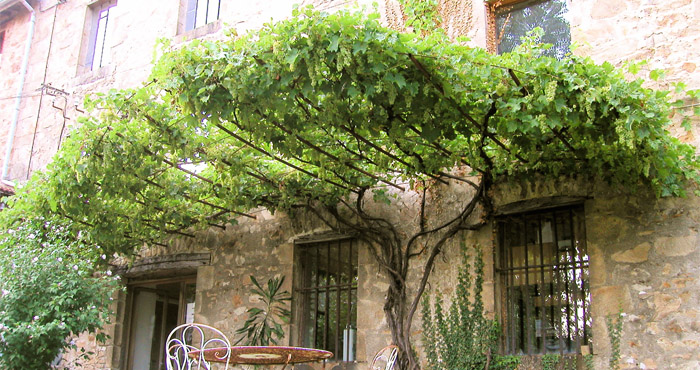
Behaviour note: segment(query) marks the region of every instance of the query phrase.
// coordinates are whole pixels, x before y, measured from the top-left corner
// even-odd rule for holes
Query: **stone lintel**
[[[494,216],[501,216],[526,212],[574,205],[581,204],[586,200],[591,198],[580,196],[551,196],[549,197],[545,197],[523,200],[510,203],[499,206],[495,209]]]
[[[197,267],[210,265],[211,261],[210,253],[184,253],[181,254],[151,257],[138,260],[131,267],[125,266],[120,266],[115,272],[127,278],[154,278],[176,274],[180,276],[187,273],[196,273]]]

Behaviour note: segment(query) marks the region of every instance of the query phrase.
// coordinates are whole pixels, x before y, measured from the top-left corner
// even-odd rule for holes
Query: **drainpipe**
[[[22,0],[20,1],[31,14],[29,29],[25,49],[20,75],[20,84],[16,95],[15,106],[6,145],[6,150],[0,180],[7,180],[9,164],[16,130],[19,117],[20,108],[28,65],[32,41],[34,33],[36,19],[34,10],[26,0]]]

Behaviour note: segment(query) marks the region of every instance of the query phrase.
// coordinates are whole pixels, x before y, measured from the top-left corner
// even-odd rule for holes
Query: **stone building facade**
[[[509,323],[509,335],[521,331],[520,339],[503,345],[517,355],[541,348],[555,352],[563,342],[547,344],[545,303],[521,295],[537,284],[515,282],[516,248],[505,247],[499,227],[517,216],[526,221],[536,220],[540,263],[561,219],[561,234],[570,222],[568,248],[580,242],[582,254],[572,257],[571,282],[587,281],[580,290],[566,290],[566,294],[590,295],[590,305],[580,311],[576,299],[564,317],[587,321],[576,328],[578,344],[573,352],[592,352],[598,369],[605,368],[611,352],[605,318],[622,310],[625,314],[622,335],[622,369],[699,369],[700,365],[700,261],[698,230],[700,201],[696,198],[658,200],[649,194],[624,195],[601,184],[563,180],[559,182],[512,185],[497,188],[494,197],[499,215],[488,228],[465,234],[447,247],[431,282],[431,289],[449,295],[457,278],[459,246],[462,242],[482,248],[485,264],[484,302],[488,314],[505,321],[514,308],[525,307],[520,316],[534,319],[530,330]],[[136,86],[147,78],[160,37],[178,44],[197,38],[218,38],[228,26],[241,33],[290,15],[294,1],[282,0],[219,1],[211,0],[144,1],[130,0],[0,0],[0,83],[4,92],[0,99],[0,147],[4,154],[2,179],[19,183],[47,165],[82,112],[82,98],[88,93]],[[260,303],[250,292],[250,275],[262,281],[275,276],[286,276],[284,288],[295,293],[294,313],[283,344],[305,345],[299,283],[308,250],[326,248],[349,253],[346,262],[356,283],[348,285],[348,295],[355,295],[349,313],[356,316],[355,366],[360,366],[391,339],[382,308],[387,284],[368,251],[360,245],[346,246],[347,235],[330,235],[326,227],[309,216],[274,214],[256,209],[256,220],[243,219],[238,225],[196,233],[196,237],[171,240],[169,248],[145,248],[129,268],[120,271],[127,288],[115,301],[115,322],[104,330],[112,337],[105,345],[98,345],[93,337],[84,334],[74,339],[80,345],[94,349],[96,353],[84,366],[94,369],[146,369],[158,338],[151,324],[158,320],[165,325],[168,307],[178,312],[175,321],[193,320],[218,327],[233,338],[247,317],[245,310]],[[691,88],[700,88],[700,0],[571,0],[565,2],[567,9],[565,19],[575,53],[620,66],[627,61],[647,60],[646,69],[665,69],[667,77],[651,87],[668,87],[681,80]],[[549,1],[520,1],[440,0],[439,6],[448,35],[468,35],[473,45],[495,50],[501,39],[498,16]],[[417,206],[408,192],[394,209],[376,205],[376,212],[391,216],[395,222],[408,228],[416,222]],[[429,206],[435,211],[448,210],[468,194],[454,186],[445,186]],[[392,27],[404,27],[399,2],[388,0],[377,5],[385,22]],[[526,271],[518,278],[539,281],[531,296],[540,296],[543,285],[555,290],[552,278],[545,278],[544,269]],[[301,0],[302,5],[309,4],[330,11],[356,4],[346,0]],[[672,126],[671,131],[686,143],[700,144],[694,134]],[[196,11],[196,4],[214,3],[217,11]],[[420,317],[413,324],[415,342],[420,346]],[[74,354],[65,354],[62,365],[70,369],[74,363]],[[534,266],[525,248],[524,263]],[[534,303],[530,309],[521,304],[529,299]],[[419,274],[421,264],[418,260],[413,274]]]

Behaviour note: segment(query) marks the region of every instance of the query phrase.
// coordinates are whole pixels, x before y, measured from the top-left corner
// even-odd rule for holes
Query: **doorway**
[[[144,282],[129,285],[130,301],[130,307],[128,370],[165,370],[164,353],[165,343],[168,335],[176,326],[194,321],[196,282],[194,277],[183,279],[176,279]]]

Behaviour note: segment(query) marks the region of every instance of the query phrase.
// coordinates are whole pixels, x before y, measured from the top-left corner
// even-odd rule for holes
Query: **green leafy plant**
[[[499,355],[494,357],[493,365],[489,369],[500,370],[516,370],[520,364],[521,360],[520,356],[510,355]]]
[[[561,356],[557,354],[546,354],[542,356],[541,357],[540,361],[541,359],[542,369],[545,370],[555,370],[561,359]]]
[[[287,302],[291,300],[291,296],[289,292],[285,290],[281,290],[285,277],[275,277],[268,280],[264,289],[253,276],[249,276],[254,286],[250,291],[253,295],[259,296],[264,305],[264,308],[253,307],[247,310],[248,318],[242,327],[235,333],[243,335],[237,342],[252,346],[277,345],[279,340],[284,337],[283,323],[288,323],[291,313],[287,306]]]
[[[429,367],[434,370],[471,369],[484,369],[493,356],[497,337],[497,324],[484,316],[482,296],[483,282],[483,269],[484,265],[480,248],[474,248],[473,267],[466,247],[462,246],[462,267],[459,272],[457,285],[448,310],[444,311],[444,303],[440,294],[436,295],[432,310],[428,294],[424,297],[422,306],[423,322],[423,339]]]
[[[85,332],[95,333],[98,341],[103,342],[107,336],[99,330],[109,321],[111,297],[119,282],[107,272],[95,277],[95,259],[102,260],[99,248],[74,237],[69,231],[70,226],[68,222],[37,218],[25,221],[19,226],[5,228],[4,235],[0,241],[0,368],[7,370],[30,369],[45,370],[63,349],[78,349],[74,343],[68,340],[70,336]],[[90,353],[80,347],[81,358],[86,358]]]
[[[606,325],[610,342],[611,353],[609,360],[609,370],[620,370],[620,364],[621,352],[620,348],[624,314],[622,308],[620,308],[617,314],[611,314],[606,317]]]
[[[595,368],[593,354],[590,354],[590,353],[583,356],[584,364],[586,370],[595,370]]]
[[[406,18],[406,26],[412,27],[415,32],[425,34],[435,31],[441,22],[441,18],[437,10],[438,4],[438,0],[399,0]]]

